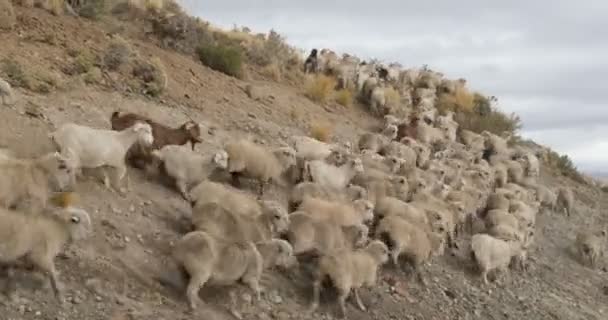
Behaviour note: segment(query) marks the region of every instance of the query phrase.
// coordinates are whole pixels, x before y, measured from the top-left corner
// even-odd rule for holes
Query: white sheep
[[[338,251],[332,254],[321,257],[318,264],[318,268],[315,273],[313,285],[313,297],[310,312],[314,312],[318,308],[320,292],[322,283],[327,276],[331,279],[333,286],[338,290],[338,301],[342,317],[346,317],[346,311],[345,302],[352,288],[358,306],[362,311],[366,311],[366,307],[362,303],[357,290],[363,286],[370,287],[376,284],[377,280],[377,273],[380,267],[388,261],[388,249],[386,245],[378,240],[373,240],[364,248],[353,251],[347,250]]]
[[[317,160],[308,162],[305,163],[304,172],[305,180],[315,182],[321,185],[337,190],[341,190],[345,188],[355,176],[355,175],[364,171],[363,165],[359,157],[351,159],[341,166],[337,167],[322,161]]]
[[[560,210],[565,211],[568,218],[571,214],[574,208],[574,195],[571,189],[566,187],[561,187],[558,189],[558,193],[556,203],[556,208]]]
[[[226,152],[222,150],[216,153],[203,155],[193,152],[191,148],[178,145],[167,145],[160,149],[152,151],[152,155],[159,159],[162,163],[162,166],[167,175],[173,179],[178,190],[184,199],[189,201],[188,194],[188,190],[194,185],[198,184],[209,177],[216,168],[225,170],[227,168],[228,156]]]
[[[135,143],[139,142],[145,145],[151,145],[154,140],[151,128],[149,124],[142,122],[137,122],[129,128],[119,131],[92,128],[72,123],[67,123],[63,125],[50,135],[58,150],[63,154],[74,159],[76,168],[95,168],[105,166],[109,166],[114,168],[113,182],[115,189],[121,193],[125,193],[118,185],[123,176],[127,175],[127,190],[130,189],[130,180],[127,174],[127,168],[125,162],[125,156],[130,147]],[[110,186],[110,180],[104,167],[103,173],[104,177],[104,184],[108,189],[112,190]]]
[[[598,232],[593,233],[587,230],[585,230],[578,233],[575,240],[575,247],[580,259],[583,263],[587,263],[590,267],[595,267],[597,263],[597,259],[602,256],[604,248],[604,244],[606,241],[606,236],[607,234],[605,230]]]
[[[276,246],[276,250],[260,249],[250,242],[244,243],[233,243],[220,240],[202,231],[194,231],[185,235],[177,241],[172,252],[172,258],[176,265],[182,267],[190,277],[186,291],[190,309],[195,310],[200,299],[198,295],[199,290],[206,284],[227,285],[239,280],[251,288],[258,302],[261,298],[261,291],[259,283],[265,266],[274,266],[291,260],[292,250],[290,245],[284,241],[273,239],[269,242],[258,244],[262,245],[266,244]],[[236,309],[236,297],[235,292],[231,290],[230,294],[231,300],[231,313],[240,320],[242,317]],[[262,252],[272,255],[270,256],[262,256]]]
[[[497,269],[506,270],[512,258],[518,255],[522,249],[522,244],[521,239],[507,241],[495,238],[487,234],[474,234],[471,239],[471,247],[474,260],[480,270],[484,284],[488,284],[487,276],[490,271]]]
[[[1,101],[3,105],[13,104],[15,102],[14,95],[13,91],[9,83],[1,78],[0,79],[0,101]]]
[[[373,115],[378,116],[382,116],[385,110],[387,102],[385,89],[382,85],[378,85],[372,89],[370,97],[370,109]]]
[[[332,151],[342,151],[337,145],[329,144],[310,137],[304,136],[296,136],[291,138],[292,142],[292,146],[296,152],[296,157],[301,159],[308,160],[321,160],[325,159],[331,155]]]
[[[367,198],[367,190],[359,186],[353,185],[348,185],[345,192],[332,189],[314,182],[303,182],[296,185],[291,191],[289,199],[289,210],[294,211],[299,205],[305,197],[311,197],[334,201],[334,200],[341,201],[346,201],[348,202]]]
[[[264,192],[264,188],[267,183],[271,181],[280,184],[284,182],[283,175],[290,167],[296,165],[296,152],[290,147],[282,147],[272,150],[244,139],[230,141],[223,147],[228,155],[228,167],[227,171],[231,174],[233,185],[240,186],[239,176],[243,176],[253,178],[259,181],[258,195],[262,196]]]
[[[302,202],[298,208],[298,211],[304,211],[312,217],[319,220],[326,221],[342,226],[360,225],[372,221],[374,217],[374,205],[369,201],[361,199],[355,201],[351,204],[340,202],[324,200],[310,197],[306,197]]]
[[[550,189],[544,185],[540,184],[539,183],[536,187],[536,193],[537,199],[541,204],[544,208],[547,208],[551,210],[554,210],[557,202],[557,194]]]
[[[63,295],[60,289],[58,277],[54,262],[54,259],[64,247],[67,244],[84,239],[91,233],[91,221],[89,215],[85,210],[63,203],[60,207],[48,208],[49,214],[39,215],[31,215],[16,211],[0,208],[0,258],[0,262],[4,265],[10,265],[23,258],[27,258],[38,271],[48,276],[56,298],[63,305]],[[9,268],[9,279],[8,288],[13,288],[12,272]]]
[[[70,161],[56,151],[33,159],[19,159],[12,157],[9,153],[0,159],[0,176],[4,177],[0,180],[0,206],[6,208],[19,207],[21,201],[30,200],[31,210],[38,212],[46,207],[47,201],[52,190],[64,191],[75,185],[73,168]]]
[[[375,216],[379,219],[393,215],[398,216],[414,224],[421,226],[428,226],[428,218],[424,211],[398,198],[387,196],[389,197],[384,197],[378,200],[374,210]]]
[[[395,215],[391,215],[383,218],[379,223],[375,231],[376,236],[384,241],[389,249],[390,255],[395,266],[398,266],[398,260],[401,255],[405,256],[410,263],[417,275],[418,279],[421,283],[425,283],[420,267],[434,256],[439,255],[443,250],[443,238],[439,236],[420,225],[411,222],[400,216]]]
[[[297,211],[290,214],[290,224],[286,236],[289,241],[293,246],[295,256],[304,252],[315,251],[319,254],[323,255],[343,249],[353,249],[361,246],[367,242],[369,230],[367,226],[363,225],[339,226],[339,225],[318,220],[312,217],[308,213],[301,211]]]
[[[191,220],[195,230],[205,231],[212,236],[229,241],[244,242],[250,241],[256,243],[269,240],[273,237],[287,231],[290,221],[289,216],[286,211],[276,205],[265,205],[262,214],[257,216],[245,215],[227,210],[222,204],[214,203],[207,203],[207,204],[193,208]]]
[[[205,180],[190,190],[188,197],[193,210],[198,207],[210,203],[216,203],[221,205],[228,210],[232,212],[253,217],[261,215],[267,202],[258,200],[250,194],[226,184],[219,183],[208,180]]]

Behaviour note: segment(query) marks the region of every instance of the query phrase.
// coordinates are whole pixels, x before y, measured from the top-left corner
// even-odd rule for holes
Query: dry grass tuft
[[[103,60],[104,66],[109,70],[114,71],[118,69],[123,65],[129,62],[132,55],[132,50],[130,44],[123,38],[117,35],[116,37],[109,46],[104,55]]]
[[[333,128],[330,124],[324,123],[316,123],[312,125],[311,124],[310,132],[310,136],[315,139],[322,142],[330,142],[333,132]]]
[[[154,97],[158,96],[166,89],[168,82],[168,78],[161,60],[157,57],[153,57],[148,61],[141,59],[136,60],[133,70],[133,75],[142,81],[142,89],[143,93]]]
[[[23,66],[17,61],[10,58],[7,58],[2,60],[0,69],[4,75],[4,78],[14,87],[20,87],[28,89],[31,88],[32,83],[32,79],[26,72]]]
[[[282,77],[282,73],[280,68],[278,64],[274,63],[272,63],[268,65],[263,67],[260,71],[261,75],[265,77],[271,79],[276,82],[277,82],[281,81]]]
[[[401,99],[399,92],[392,87],[385,87],[384,90],[386,101],[386,107],[390,110],[397,108],[399,106]]]
[[[453,94],[445,93],[440,95],[437,104],[438,109],[443,112],[447,111],[464,112],[468,112],[472,111],[475,105],[475,95],[467,90],[466,87],[458,86]]]
[[[330,97],[336,86],[336,80],[332,77],[324,75],[315,75],[309,79],[305,89],[306,91],[306,96],[313,101],[319,103],[325,103],[329,97]]]
[[[353,93],[351,90],[347,89],[342,89],[338,91],[337,91],[335,95],[335,99],[337,103],[345,107],[351,107],[354,99],[353,98]]]

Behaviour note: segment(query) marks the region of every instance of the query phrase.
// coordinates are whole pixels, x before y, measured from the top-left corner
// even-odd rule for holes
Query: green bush
[[[217,71],[219,71],[231,76],[238,77],[242,77],[242,65],[243,55],[241,49],[237,47],[207,44],[206,44],[200,46],[197,50],[199,58],[203,64]]]
[[[2,64],[1,69],[2,73],[6,76],[6,80],[14,87],[20,87],[28,89],[31,87],[31,79],[29,75],[25,71],[22,65],[18,62],[9,58],[5,58],[7,59],[2,60]]]
[[[567,155],[560,155],[556,152],[551,150],[548,154],[547,159],[548,165],[558,170],[561,175],[568,177],[580,183],[586,183],[585,180],[572,161]]]
[[[491,105],[491,99],[477,94],[475,94],[473,108],[470,112],[460,111],[455,114],[455,120],[458,122],[461,129],[466,129],[478,133],[485,131],[488,131],[497,135],[502,135],[506,133],[515,135],[517,131],[521,128],[521,119],[515,113],[505,114]]]
[[[105,13],[106,9],[105,4],[106,0],[89,0],[84,3],[78,10],[78,14],[83,17],[94,20],[99,18],[103,14]]]

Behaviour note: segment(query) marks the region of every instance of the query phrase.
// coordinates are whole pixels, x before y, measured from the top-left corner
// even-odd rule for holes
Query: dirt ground
[[[19,156],[32,157],[53,150],[47,135],[52,129],[67,121],[100,128],[110,128],[109,117],[114,110],[135,111],[176,127],[191,117],[202,125],[204,143],[196,147],[199,152],[214,150],[228,137],[251,135],[269,145],[278,145],[294,134],[307,134],[309,124],[321,121],[335,124],[336,139],[354,141],[358,134],[378,123],[359,107],[319,106],[305,98],[300,88],[264,81],[253,81],[262,94],[258,101],[249,98],[243,89],[249,82],[234,79],[204,67],[189,57],[158,48],[151,42],[132,40],[141,52],[160,57],[169,77],[168,89],[156,100],[122,89],[119,76],[103,85],[87,86],[81,77],[64,75],[60,70],[67,64],[68,49],[88,46],[92,50],[102,50],[109,41],[103,22],[94,23],[69,17],[56,17],[37,9],[27,10],[16,8],[20,23],[16,31],[0,33],[0,58],[11,57],[26,65],[29,73],[53,73],[60,81],[57,89],[48,94],[39,94],[17,88],[18,103],[0,108],[0,144],[15,150]],[[125,198],[110,192],[95,178],[86,178],[78,183],[81,205],[91,214],[94,232],[90,239],[71,246],[66,255],[56,260],[68,302],[62,310],[56,302],[49,285],[28,273],[19,273],[18,296],[14,302],[1,297],[0,310],[2,319],[112,319],[232,319],[226,309],[229,301],[227,288],[208,287],[202,290],[201,297],[208,303],[196,314],[190,314],[182,292],[160,285],[156,278],[164,274],[171,245],[185,230],[183,218],[189,216],[189,206],[176,192],[147,177],[138,170],[129,168],[133,189]],[[485,287],[473,270],[468,253],[466,240],[461,240],[460,251],[451,252],[435,260],[425,270],[428,279],[426,287],[399,271],[384,270],[376,288],[362,291],[362,299],[370,311],[360,312],[351,302],[347,311],[351,319],[608,319],[608,274],[604,260],[595,271],[575,261],[571,248],[576,231],[584,227],[608,227],[608,217],[604,211],[608,200],[600,190],[551,176],[543,170],[542,179],[548,186],[571,185],[577,197],[575,214],[570,219],[559,213],[545,212],[538,216],[535,245],[530,253],[530,270],[526,274],[514,271]],[[310,280],[305,273],[278,270],[265,273],[262,284],[265,289],[261,302],[254,302],[248,289],[238,288],[244,319],[330,319],[337,315],[337,305],[325,302],[315,315],[306,314],[312,290]],[[273,187],[266,197],[284,200],[286,195],[280,188]],[[50,33],[55,36],[52,45],[46,42]],[[326,301],[333,301],[332,295],[325,295]]]

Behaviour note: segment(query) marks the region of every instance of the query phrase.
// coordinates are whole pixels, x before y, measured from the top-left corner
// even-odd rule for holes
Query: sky
[[[246,26],[256,32],[266,32],[273,29],[286,37],[289,43],[308,52],[311,48],[329,48],[338,52],[347,52],[363,58],[377,58],[385,62],[399,61],[404,67],[418,67],[425,64],[451,78],[465,78],[469,87],[484,94],[497,96],[501,110],[516,113],[523,119],[522,135],[570,156],[579,168],[587,172],[608,172],[608,108],[605,104],[608,94],[608,1],[582,0],[578,1],[566,0],[513,0],[505,1],[469,0],[416,1],[390,0],[361,1],[357,0],[226,0],[218,1],[178,0],[188,12],[221,27]]]

